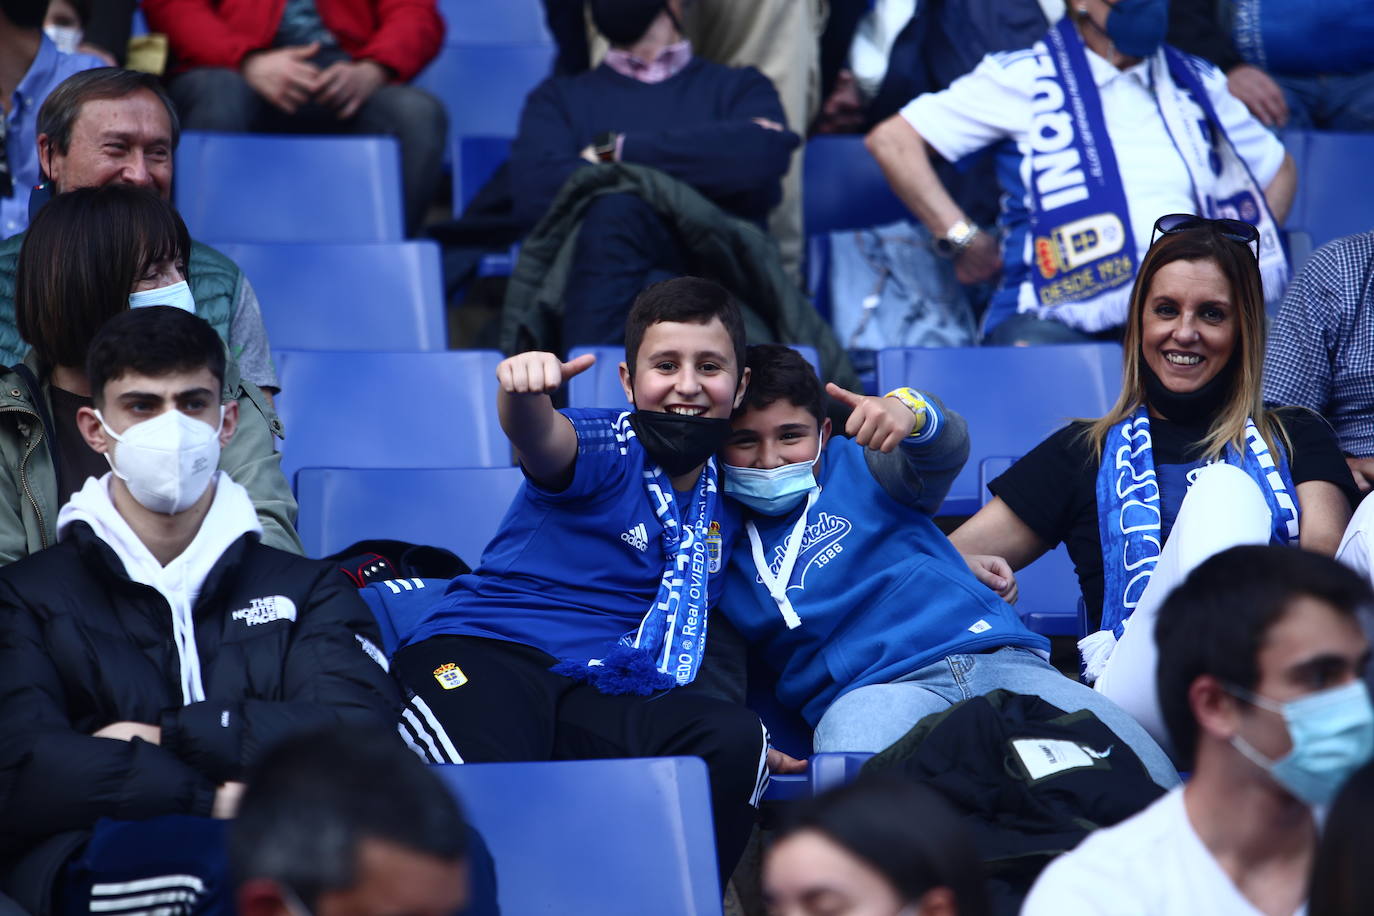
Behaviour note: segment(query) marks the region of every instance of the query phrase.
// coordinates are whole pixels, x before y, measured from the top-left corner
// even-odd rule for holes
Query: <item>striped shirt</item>
[[[1289,286],[1271,330],[1265,364],[1265,400],[1308,407],[1322,414],[1333,425],[1343,452],[1356,457],[1374,456],[1374,230],[1336,240],[1316,250]]]

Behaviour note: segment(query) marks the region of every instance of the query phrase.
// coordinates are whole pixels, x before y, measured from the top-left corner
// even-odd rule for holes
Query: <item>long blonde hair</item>
[[[1262,376],[1266,332],[1263,294],[1257,260],[1247,244],[1224,237],[1210,225],[1164,234],[1148,251],[1140,267],[1131,296],[1123,341],[1122,391],[1112,410],[1086,427],[1085,436],[1094,445],[1094,454],[1100,454],[1109,431],[1147,403],[1142,362],[1143,315],[1154,275],[1165,265],[1177,261],[1204,261],[1216,264],[1228,281],[1237,318],[1237,340],[1231,359],[1237,361],[1228,398],[1213,420],[1203,443],[1203,458],[1219,459],[1227,443],[1243,451],[1247,421],[1252,419],[1271,452],[1280,440],[1291,452],[1291,445],[1280,421],[1263,405]]]

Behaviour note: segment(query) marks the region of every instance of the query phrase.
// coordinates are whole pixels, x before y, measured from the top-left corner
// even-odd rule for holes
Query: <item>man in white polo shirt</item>
[[[1124,316],[1137,265],[1150,243],[1152,223],[1162,214],[1184,212],[1243,219],[1261,229],[1260,261],[1268,299],[1280,295],[1288,272],[1276,229],[1290,207],[1296,184],[1295,167],[1279,142],[1228,92],[1225,77],[1213,66],[1162,44],[1168,20],[1168,0],[1068,0],[1068,14],[1030,49],[992,54],[944,91],[922,95],[871,131],[867,143],[895,191],[934,235],[936,251],[952,260],[961,283],[1000,281],[983,324],[990,343],[1053,343],[1116,335]],[[1004,193],[999,240],[971,223],[940,182],[929,160],[934,154],[954,163],[990,148]]]
[[[1371,653],[1359,619],[1374,603],[1368,584],[1339,562],[1318,554],[1281,546],[1242,546],[1225,551],[1200,564],[1168,598],[1157,619],[1159,697],[1178,763],[1193,772],[1190,780],[1126,821],[1096,832],[1044,870],[1022,908],[1021,916],[1193,914],[1252,916],[1303,912],[1317,837],[1313,808],[1328,805],[1347,776],[1369,759],[1374,748],[1374,710],[1361,675]]]

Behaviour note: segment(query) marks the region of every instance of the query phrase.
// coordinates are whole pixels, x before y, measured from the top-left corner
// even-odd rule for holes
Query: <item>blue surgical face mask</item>
[[[1291,752],[1277,760],[1270,760],[1237,734],[1231,743],[1239,752],[1264,769],[1281,785],[1295,796],[1311,805],[1326,805],[1332,800],[1349,775],[1369,760],[1374,752],[1374,711],[1366,685],[1359,679],[1345,685],[1321,691],[1287,703],[1279,703],[1233,686],[1227,690],[1244,701],[1283,716],[1293,745]]]
[[[811,492],[819,488],[813,471],[823,449],[824,441],[821,437],[816,456],[811,460],[786,464],[770,469],[736,467],[725,463],[724,492],[760,514],[774,516],[786,514],[794,508]]]
[[[1144,59],[1152,55],[1164,41],[1168,26],[1168,0],[1121,0],[1111,6],[1107,16],[1105,31],[1118,52],[1131,57]]]
[[[164,287],[132,293],[128,296],[130,308],[137,308],[158,305],[174,306],[195,315],[196,309],[195,302],[186,280]]]

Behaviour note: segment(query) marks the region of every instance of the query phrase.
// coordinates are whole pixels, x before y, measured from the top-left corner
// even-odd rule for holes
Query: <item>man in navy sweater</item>
[[[762,224],[781,197],[781,179],[801,138],[788,130],[778,94],[767,78],[753,68],[728,68],[694,56],[680,29],[681,0],[591,0],[594,23],[612,44],[605,61],[593,70],[571,77],[552,77],[530,93],[510,158],[515,214],[532,225],[545,213],[566,180],[579,168],[602,162],[624,162],[653,167],[693,187],[728,213]],[[631,194],[607,194],[594,201],[586,211],[565,290],[563,346],[623,344],[625,317],[635,296],[647,285],[688,271],[690,253],[646,202]]]

